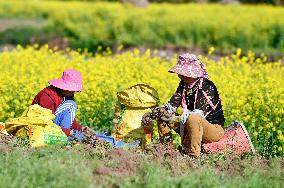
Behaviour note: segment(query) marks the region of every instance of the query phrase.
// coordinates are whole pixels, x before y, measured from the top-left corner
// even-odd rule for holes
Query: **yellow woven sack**
[[[36,104],[30,106],[21,116],[17,118],[13,118],[9,119],[6,123],[6,128],[7,132],[14,135],[18,137],[28,137],[32,147],[34,147],[57,144],[65,144],[68,142],[68,138],[61,129],[61,128],[53,123],[54,117],[55,117],[50,109],[46,109]]]
[[[147,84],[139,83],[123,91],[118,92],[117,95],[118,101],[126,106],[131,107],[145,108],[149,108],[155,106],[159,103],[159,97],[157,92],[155,89],[148,85]]]
[[[51,125],[43,126],[37,126],[39,125],[30,126],[28,127],[28,131],[27,133],[29,137],[29,141],[31,146],[34,147],[38,147],[50,145],[64,145],[68,144],[68,138],[58,125],[54,124],[49,124]]]
[[[158,105],[159,99],[157,91],[153,88],[146,84],[140,83],[142,84],[137,84],[123,91],[118,92],[117,95],[118,101],[116,105],[113,123],[114,130],[113,135],[117,140],[122,140],[127,142],[134,141],[138,139],[141,140],[143,145],[147,144],[151,142],[152,134],[152,130],[145,130],[141,127],[141,123],[142,117],[145,113],[150,111],[150,107],[154,107]]]
[[[27,135],[28,126],[35,125],[45,126],[46,125],[53,124],[54,115],[53,115],[51,110],[49,109],[44,108],[36,104],[34,105],[29,106],[27,110],[25,110],[21,116],[17,118],[13,118],[9,119],[6,123],[6,129],[8,133],[14,135],[18,137],[26,137]]]

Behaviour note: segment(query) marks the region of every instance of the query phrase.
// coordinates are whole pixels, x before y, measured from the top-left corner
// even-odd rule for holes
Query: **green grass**
[[[152,155],[140,150],[131,151],[111,150],[101,147],[89,148],[85,146],[64,147],[60,146],[54,146],[43,148],[34,149],[21,144],[15,145],[10,144],[0,144],[0,187],[102,187],[205,187],[279,187],[283,187],[284,180],[283,177],[283,160],[276,158],[268,160],[262,159],[256,156],[246,156],[242,158],[227,159],[219,156],[212,156],[208,158],[194,159],[194,160],[177,157],[172,159],[166,157],[156,158]],[[131,175],[123,172],[124,168],[119,168],[129,162],[133,162],[134,166],[129,165],[129,171]],[[108,169],[107,173],[99,172],[98,167],[103,167]],[[173,173],[178,171],[180,173]]]

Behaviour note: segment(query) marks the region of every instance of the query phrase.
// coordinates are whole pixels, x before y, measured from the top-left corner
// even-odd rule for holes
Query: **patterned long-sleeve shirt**
[[[205,78],[199,78],[199,80],[191,87],[183,81],[181,80],[177,89],[175,93],[171,98],[169,102],[172,106],[176,108],[180,106],[182,103],[183,95],[185,98],[186,104],[188,110],[192,111],[196,109],[202,110],[204,114],[207,121],[213,124],[218,124],[224,126],[225,119],[223,113],[221,101],[216,87],[213,82]]]

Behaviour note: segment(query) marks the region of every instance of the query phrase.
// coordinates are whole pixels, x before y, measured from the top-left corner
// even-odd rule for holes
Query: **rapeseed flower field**
[[[176,75],[167,72],[176,62],[176,58],[163,59],[155,55],[155,51],[142,53],[138,50],[113,55],[109,50],[101,54],[92,55],[86,51],[72,51],[64,52],[50,49],[46,46],[40,47],[36,46],[23,48],[19,46],[11,51],[5,50],[0,53],[0,121],[5,121],[9,118],[19,116],[31,103],[36,93],[48,85],[48,80],[60,77],[64,69],[73,68],[81,72],[83,76],[84,91],[75,95],[78,106],[78,119],[83,125],[87,125],[99,130],[112,130],[112,121],[117,92],[140,82],[147,83],[157,90],[162,104],[167,102],[176,89],[179,79]],[[234,120],[241,120],[248,129],[257,150],[264,155],[284,155],[284,143],[284,86],[284,70],[280,60],[276,62],[268,62],[265,55],[257,57],[251,51],[244,56],[240,48],[236,53],[214,60],[211,56],[211,52],[206,56],[199,56],[206,66],[209,73],[209,77],[217,86],[222,100],[227,126]]]

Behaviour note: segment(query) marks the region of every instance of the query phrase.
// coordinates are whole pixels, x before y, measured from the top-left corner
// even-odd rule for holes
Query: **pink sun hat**
[[[61,77],[57,79],[51,80],[48,81],[50,85],[51,85],[63,90],[74,91],[81,91],[83,90],[82,77],[81,73],[75,70],[71,69],[66,69],[63,73]]]
[[[200,78],[198,77],[208,78],[208,74],[205,67],[203,63],[200,62],[196,55],[187,53],[185,54],[183,54],[178,57],[178,61],[176,65],[169,70],[170,73],[176,73],[183,76],[194,78]]]

